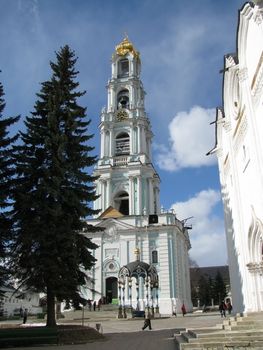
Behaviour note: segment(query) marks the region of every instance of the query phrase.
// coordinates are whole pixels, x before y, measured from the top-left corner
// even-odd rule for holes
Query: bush
[[[1,316],[0,319],[0,321],[14,320],[18,320],[22,318],[19,316]]]
[[[47,313],[41,312],[43,313],[38,313],[37,315],[37,319],[44,319],[46,314]]]

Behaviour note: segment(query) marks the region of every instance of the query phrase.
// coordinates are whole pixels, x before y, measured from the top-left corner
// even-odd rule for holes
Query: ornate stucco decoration
[[[238,74],[239,80],[239,82],[241,82],[245,81],[248,77],[248,71],[247,67],[243,67],[245,68],[240,69]]]
[[[262,276],[263,272],[263,261],[256,263],[251,262],[247,264],[247,269],[248,267],[249,272],[254,273],[260,273]]]
[[[244,117],[239,119],[239,121],[237,125],[233,135],[234,137],[234,150],[237,151],[242,143],[245,137],[247,130],[248,126],[246,117],[244,114]]]
[[[140,59],[140,53],[135,49],[133,45],[129,40],[127,36],[126,36],[120,44],[116,46],[116,51],[117,55],[121,56],[125,56],[126,54],[131,53],[135,58]]]
[[[232,128],[231,127],[231,123],[229,121],[225,121],[223,125],[223,127],[226,132],[230,132]]]
[[[263,82],[263,53],[262,53],[257,66],[253,79],[251,85],[252,95],[257,97],[261,95],[262,94]]]
[[[115,273],[119,271],[119,264],[115,260],[113,257],[112,259],[108,259],[108,260],[104,262],[104,272],[109,273]]]
[[[116,226],[113,225],[109,227],[105,230],[105,233],[103,237],[103,240],[104,242],[108,242],[112,243],[119,240],[119,234],[118,234]]]

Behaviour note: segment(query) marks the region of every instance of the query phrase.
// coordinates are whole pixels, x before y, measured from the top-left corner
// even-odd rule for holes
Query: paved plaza
[[[144,321],[143,319],[130,319],[120,320],[116,319],[115,313],[102,311],[86,312],[84,316],[84,325],[96,328],[99,323],[101,332],[105,335],[105,339],[102,341],[91,342],[86,344],[76,345],[67,345],[58,347],[62,350],[72,349],[77,350],[82,350],[86,349],[93,350],[116,350],[120,349],[131,350],[174,350],[175,348],[173,336],[176,330],[183,328],[193,329],[207,327],[213,327],[222,322],[219,313],[197,314],[187,314],[184,318],[180,315],[176,317],[164,317],[160,319],[152,320],[152,331],[148,330],[141,331]],[[60,323],[71,324],[82,324],[81,312],[68,314]],[[33,348],[34,350],[43,350],[43,346]],[[47,348],[51,350],[58,346],[48,346]],[[18,348],[21,350],[32,349],[32,348]],[[27,326],[31,326],[30,322]]]

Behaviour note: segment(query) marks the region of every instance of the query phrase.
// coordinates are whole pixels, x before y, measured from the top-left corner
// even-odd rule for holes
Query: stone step
[[[181,334],[179,335],[175,334],[177,335],[174,335],[175,345],[175,350],[180,350],[181,344],[182,344],[186,343],[186,339]]]
[[[198,329],[183,331],[179,334],[175,335],[175,345],[177,350],[193,350],[197,349],[210,350],[223,350],[227,349],[232,350],[242,350],[246,349],[261,350],[263,349],[263,313],[257,313],[251,314],[240,317],[240,315],[226,319],[220,324],[215,327]]]
[[[179,347],[175,349],[180,350],[198,350],[196,349],[209,350],[213,349],[219,350],[223,350],[227,349],[231,350],[235,350],[254,349],[252,350],[259,349],[257,350],[263,349],[263,341],[227,341],[223,343],[221,342],[215,342],[211,341],[211,342],[202,343],[202,344],[198,343],[194,344],[190,343],[181,343]]]
[[[227,332],[223,331],[214,332],[204,333],[198,333],[194,331],[190,331],[190,329],[188,332],[192,338],[199,338],[197,339],[206,338],[215,338],[219,336],[230,337],[240,337],[245,336],[250,337],[254,336],[256,337],[263,336],[263,331],[236,331],[238,332],[232,331]]]
[[[263,324],[259,323],[258,324],[242,325],[223,325],[223,329],[226,330],[231,331],[231,330],[235,331],[242,330],[250,330],[254,329],[257,330],[263,330]]]
[[[190,338],[190,337],[187,339],[188,343],[194,343],[198,342],[198,344],[203,344],[209,342],[219,342],[221,343],[237,341],[237,342],[242,341],[252,342],[257,341],[262,341],[263,343],[263,333],[262,335],[254,336],[256,335],[246,336],[248,335],[240,336],[235,336],[220,334],[219,336],[219,333],[217,337],[212,337],[194,338]]]

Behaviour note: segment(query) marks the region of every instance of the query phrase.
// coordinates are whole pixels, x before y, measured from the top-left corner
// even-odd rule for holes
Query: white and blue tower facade
[[[139,53],[135,50],[127,38],[117,47],[112,59],[112,76],[107,85],[108,97],[107,107],[102,110],[100,127],[101,141],[101,147],[100,158],[97,167],[96,172],[100,177],[97,183],[97,192],[100,196],[94,207],[104,212],[110,205],[126,215],[158,214],[160,212],[159,199],[159,177],[152,164],[151,153],[152,132],[149,119],[145,111],[144,102],[145,92],[140,77],[141,64]]]
[[[99,127],[101,138],[101,145],[100,156],[93,174],[98,176],[96,183],[96,191],[99,197],[94,204],[94,208],[100,210],[100,214],[88,221],[92,225],[105,228],[105,231],[99,231],[90,237],[99,246],[94,252],[97,262],[91,273],[95,283],[90,290],[86,290],[86,297],[97,300],[103,296],[109,300],[118,298],[117,280],[119,271],[121,267],[135,260],[134,249],[140,250],[140,260],[155,266],[159,276],[159,305],[161,314],[172,314],[175,310],[179,313],[183,302],[188,310],[192,309],[190,286],[189,263],[188,252],[190,245],[188,233],[182,222],[178,220],[173,212],[161,210],[159,194],[160,179],[152,163],[151,145],[153,135],[149,118],[146,113],[144,104],[145,94],[140,78],[141,66],[140,54],[126,36],[121,43],[117,45],[112,57],[112,73],[107,85],[107,106],[102,109]],[[145,294],[143,289],[140,293],[140,303],[142,309],[145,304]]]

